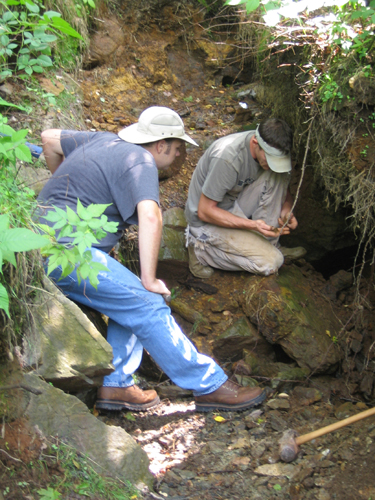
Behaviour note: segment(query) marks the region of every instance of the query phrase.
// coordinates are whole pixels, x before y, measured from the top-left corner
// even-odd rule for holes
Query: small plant
[[[26,228],[9,228],[9,215],[0,215],[0,273],[2,273],[3,262],[10,262],[15,268],[17,265],[15,255],[16,252],[33,250],[45,246],[47,242],[44,237]],[[4,285],[0,284],[0,309],[4,310],[8,317],[10,317],[9,308],[9,300],[8,293]]]
[[[185,98],[182,99],[186,102],[192,102],[193,100],[193,96],[189,95],[191,96],[189,96]]]
[[[91,285],[96,288],[99,282],[97,276],[100,271],[108,271],[107,267],[100,263],[92,261],[92,255],[90,251],[91,246],[106,236],[107,232],[113,233],[117,231],[118,223],[112,222],[108,222],[108,217],[102,214],[109,205],[97,204],[92,204],[85,208],[79,200],[77,202],[77,213],[73,211],[70,207],[66,207],[66,211],[57,207],[42,218],[55,224],[51,227],[45,224],[38,225],[51,239],[51,243],[42,250],[42,254],[48,258],[48,275],[60,265],[62,269],[62,277],[67,277],[75,268],[77,273],[77,278],[79,283],[83,280],[88,279]],[[72,238],[72,244],[63,244],[58,241],[64,237]]]
[[[70,36],[82,39],[81,35],[77,32],[62,18],[60,13],[53,11],[41,13],[39,5],[31,0],[0,0],[2,14],[0,18],[0,77],[5,78],[10,76],[16,71],[24,72],[28,75],[35,73],[42,73],[53,65],[50,45],[58,39],[57,34],[60,32]],[[17,11],[14,6],[22,6]],[[9,62],[14,56],[15,62]]]
[[[56,490],[50,487],[47,488],[49,489],[42,489],[38,490],[38,494],[40,495],[40,500],[57,500],[61,497],[61,493],[60,493]]]

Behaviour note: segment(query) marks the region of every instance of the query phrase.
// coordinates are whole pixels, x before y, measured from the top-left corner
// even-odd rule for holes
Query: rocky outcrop
[[[31,425],[36,426],[43,435],[57,437],[66,443],[72,446],[81,453],[88,456],[94,469],[101,474],[117,476],[124,481],[128,480],[133,484],[138,484],[142,482],[150,486],[152,485],[152,476],[148,469],[149,461],[147,455],[135,441],[120,427],[106,425],[90,413],[89,409],[74,396],[67,394],[43,381],[33,372],[24,377],[25,382],[34,389],[41,391],[38,395],[28,392],[23,401],[24,411]]]
[[[76,392],[101,385],[103,376],[112,372],[114,368],[111,363],[113,355],[111,347],[79,307],[63,295],[49,279],[44,278],[44,291],[39,291],[33,305],[33,323],[24,335],[22,361],[25,367],[31,368],[37,374],[61,389]]]
[[[324,373],[335,369],[344,356],[338,342],[342,326],[339,320],[335,315],[330,300],[314,287],[297,266],[281,267],[279,276],[261,277],[253,277],[249,279],[243,305],[245,312],[252,322],[256,323],[263,336],[272,344],[279,344],[288,355],[297,362],[299,366],[306,369],[311,373]]]

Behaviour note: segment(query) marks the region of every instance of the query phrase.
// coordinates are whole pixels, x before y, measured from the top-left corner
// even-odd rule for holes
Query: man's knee
[[[262,274],[266,276],[277,273],[279,269],[282,265],[284,262],[284,258],[282,254],[277,248],[273,247],[273,251],[268,254],[265,259],[263,265],[263,272],[259,273]]]

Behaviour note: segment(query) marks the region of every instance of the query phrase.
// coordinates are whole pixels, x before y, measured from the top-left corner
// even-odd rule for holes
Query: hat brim
[[[286,173],[291,171],[292,169],[291,157],[290,155],[282,156],[277,156],[271,155],[265,152],[265,154],[267,161],[268,165],[272,171],[273,171],[277,173]]]
[[[170,139],[177,139],[182,140],[191,144],[197,147],[200,147],[195,141],[186,134],[179,136],[167,136],[163,135],[157,136],[146,134],[138,130],[138,124],[136,123],[125,128],[118,133],[118,136],[123,140],[127,142],[140,145],[161,140]]]

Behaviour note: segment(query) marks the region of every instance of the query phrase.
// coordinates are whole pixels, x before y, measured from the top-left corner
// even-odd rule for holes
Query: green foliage
[[[0,78],[10,77],[15,72],[23,72],[29,75],[35,72],[42,73],[53,66],[53,62],[51,58],[51,45],[58,39],[57,35],[61,33],[78,38],[82,38],[80,34],[71,27],[61,16],[58,12],[52,11],[42,12],[41,3],[37,0],[34,4],[33,0],[0,0],[2,15],[0,19]]]
[[[48,490],[39,490],[38,493],[42,491],[49,491],[55,494],[59,491],[69,496],[73,493],[84,496],[88,498],[100,498],[104,500],[136,500],[138,496],[137,492],[129,482],[124,482],[117,479],[102,476],[97,473],[92,466],[92,462],[88,457],[78,453],[75,449],[61,442],[56,445],[54,443],[48,451],[49,456],[55,457],[57,462],[64,470],[64,477],[62,481],[57,478],[53,480]],[[60,496],[46,496],[39,500],[51,500],[60,498]]]
[[[26,228],[9,228],[9,215],[0,215],[0,273],[2,273],[3,262],[10,262],[15,267],[17,267],[15,256],[15,252],[28,251],[40,248],[46,245],[46,239],[42,236]],[[9,318],[9,300],[7,292],[4,286],[0,282],[0,309],[3,309]]]
[[[333,78],[329,73],[325,73],[327,74],[322,75],[321,80],[322,84],[319,88],[319,93],[322,103],[332,102],[333,108],[335,111],[337,108],[337,103],[341,103],[344,96],[340,90],[340,86]]]
[[[42,254],[48,258],[48,275],[60,265],[62,269],[62,278],[68,275],[76,268],[78,282],[88,279],[92,286],[96,287],[99,282],[97,276],[100,271],[109,271],[103,264],[92,261],[92,256],[89,250],[99,240],[105,237],[107,232],[113,233],[117,231],[118,223],[112,222],[108,222],[108,217],[102,214],[109,205],[90,204],[86,209],[78,199],[77,206],[77,214],[69,207],[64,210],[58,207],[48,212],[44,219],[54,223],[52,227],[45,224],[40,224],[40,228],[50,236],[52,243],[42,249]],[[64,238],[72,238],[72,244],[61,244],[58,240]]]
[[[41,489],[36,492],[40,495],[40,500],[57,500],[61,497],[61,493],[60,493],[52,488],[50,487],[47,488],[49,489]]]

